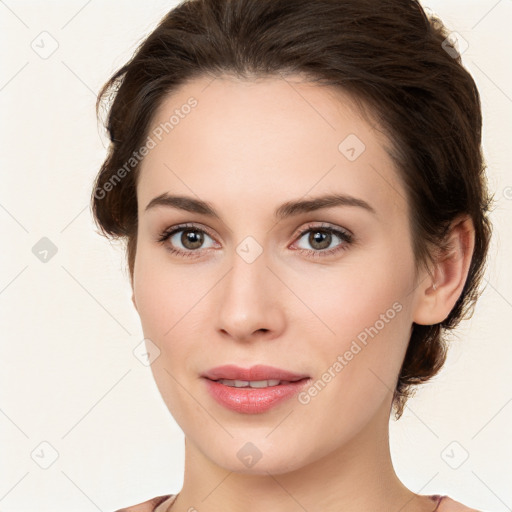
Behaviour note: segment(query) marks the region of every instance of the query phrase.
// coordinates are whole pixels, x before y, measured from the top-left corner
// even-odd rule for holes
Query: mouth
[[[214,368],[202,375],[206,384],[206,388],[210,395],[217,403],[230,410],[238,413],[249,414],[263,413],[283,402],[290,399],[302,390],[312,379],[308,376],[273,367],[260,365],[245,369],[231,365]]]
[[[276,367],[264,365],[256,365],[247,369],[234,365],[230,364],[212,368],[201,375],[201,376],[213,381],[221,381],[226,385],[234,387],[266,387],[279,385],[283,383],[290,383],[309,378],[309,375],[302,373],[298,373]]]
[[[275,379],[253,381],[221,379],[213,380],[213,382],[217,382],[226,386],[238,388],[263,388],[272,387],[294,383],[302,381],[308,378],[304,378],[302,379],[298,379],[291,381]]]

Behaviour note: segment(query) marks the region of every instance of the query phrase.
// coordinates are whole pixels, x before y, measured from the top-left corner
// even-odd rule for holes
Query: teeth
[[[273,379],[269,380],[251,381],[237,380],[219,379],[218,382],[227,386],[241,388],[241,387],[262,388],[274,386],[281,384],[289,383],[286,381],[282,381]]]

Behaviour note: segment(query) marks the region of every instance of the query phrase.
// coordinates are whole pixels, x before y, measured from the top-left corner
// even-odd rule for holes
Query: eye
[[[157,239],[170,253],[188,257],[197,257],[201,256],[202,250],[215,247],[215,242],[213,238],[206,230],[190,224],[185,224],[171,227],[161,232]],[[303,240],[314,249],[305,248],[299,245],[299,250],[313,257],[325,257],[347,249],[349,245],[353,243],[353,236],[347,231],[327,225],[310,225],[299,233],[299,241]],[[204,246],[206,239],[210,239],[213,243],[208,246]],[[336,244],[336,239],[340,242]]]
[[[332,227],[328,225],[313,226],[309,225],[308,229],[302,230],[299,234],[299,241],[303,239],[313,249],[309,249],[299,245],[299,249],[314,257],[322,257],[334,254],[340,251],[346,250],[353,241],[353,236],[347,231]],[[341,241],[336,245],[336,240]]]
[[[190,257],[196,257],[200,255],[200,250],[213,247],[213,245],[206,247],[203,246],[206,237],[213,241],[213,238],[204,230],[192,225],[180,225],[164,230],[157,239],[158,242],[165,245],[166,249],[172,253]]]

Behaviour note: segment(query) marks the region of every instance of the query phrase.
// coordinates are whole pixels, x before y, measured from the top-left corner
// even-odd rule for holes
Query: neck
[[[185,474],[183,486],[172,508],[173,512],[184,510],[199,510],[203,512],[233,512],[243,510],[249,512],[261,512],[271,510],[276,512],[321,511],[359,512],[363,510],[399,510],[403,512],[432,512],[435,508],[435,503],[426,497],[417,495],[407,489],[398,478],[393,468],[389,446],[389,405],[385,403],[379,413],[369,424],[347,443],[334,449],[327,454],[295,470],[276,474],[266,471],[262,474],[237,473],[221,467],[203,454],[188,438],[185,443]]]

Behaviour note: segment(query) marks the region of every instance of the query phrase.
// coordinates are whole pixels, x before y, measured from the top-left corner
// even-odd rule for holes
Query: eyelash
[[[342,240],[342,243],[333,248],[320,250],[306,249],[296,249],[306,253],[315,258],[322,257],[326,257],[339,252],[346,250],[349,245],[353,243],[353,237],[349,232],[332,227],[328,225],[313,225],[309,224],[306,228],[298,233],[296,239],[300,240],[306,233],[318,231],[333,234]],[[215,238],[208,231],[193,224],[182,224],[164,230],[157,238],[157,242],[166,246],[166,250],[173,254],[181,256],[195,258],[200,256],[201,249],[184,251],[165,244],[175,234],[182,231],[189,231],[200,232],[206,234],[212,238]]]

